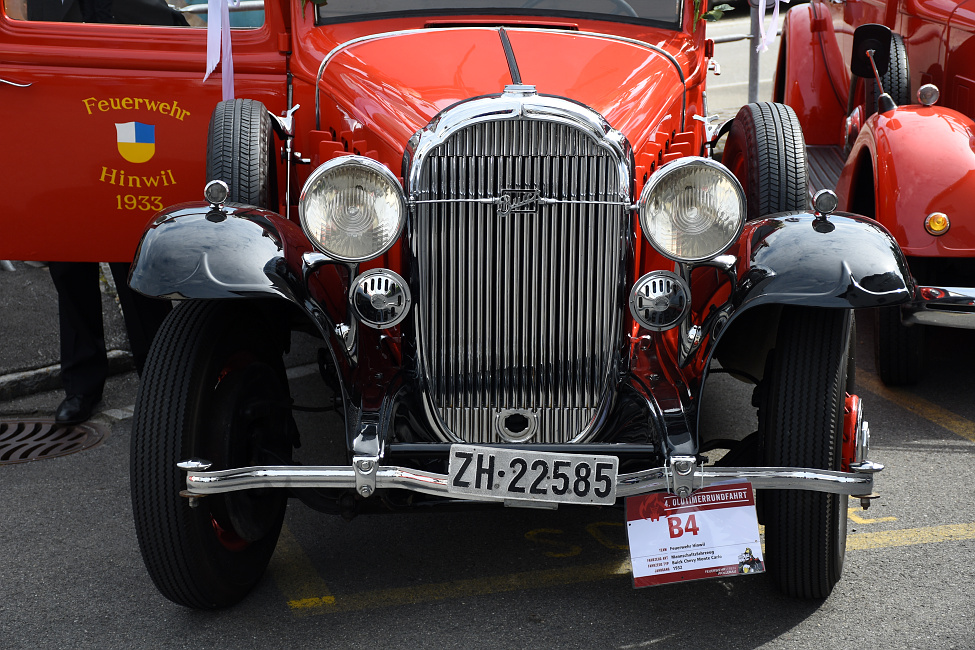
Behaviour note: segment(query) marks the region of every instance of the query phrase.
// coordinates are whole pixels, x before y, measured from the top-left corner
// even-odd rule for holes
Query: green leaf
[[[705,21],[712,22],[719,20],[722,18],[725,12],[734,10],[734,8],[727,4],[722,4],[715,7],[710,11],[704,13],[702,17]]]

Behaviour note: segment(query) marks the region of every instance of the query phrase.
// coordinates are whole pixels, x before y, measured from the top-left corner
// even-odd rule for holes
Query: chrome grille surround
[[[538,96],[530,86],[509,87],[501,96],[470,100],[443,112],[411,139],[403,161],[410,207],[407,227],[416,291],[413,314],[424,405],[441,438],[449,442],[494,443],[512,441],[499,416],[514,410],[529,414],[535,425],[528,443],[584,442],[612,405],[620,351],[621,323],[626,306],[625,277],[632,235],[631,183],[632,153],[624,137],[594,111],[568,100]]]

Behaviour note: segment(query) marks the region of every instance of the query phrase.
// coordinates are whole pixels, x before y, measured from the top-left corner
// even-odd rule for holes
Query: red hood
[[[323,87],[332,89],[333,99],[377,137],[387,142],[393,150],[402,151],[407,140],[442,110],[464,99],[500,93],[512,80],[500,35],[495,28],[469,28],[449,30],[432,30],[394,36],[352,45],[335,56],[326,67]],[[651,137],[662,120],[671,113],[674,101],[681,102],[682,86],[677,68],[665,55],[635,44],[592,35],[544,30],[512,30],[507,31],[523,83],[536,86],[538,94],[559,96],[578,101],[600,113],[635,145]],[[660,47],[673,52],[692,46],[688,35],[661,31]]]

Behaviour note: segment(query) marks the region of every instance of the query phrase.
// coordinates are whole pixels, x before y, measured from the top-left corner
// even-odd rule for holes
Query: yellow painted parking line
[[[847,543],[847,550],[861,550],[907,546],[931,543],[975,539],[975,524],[954,524],[930,527],[862,533],[848,536]]]
[[[875,374],[857,369],[857,384],[877,396],[915,413],[921,417],[942,427],[970,441],[975,442],[975,422],[957,415],[935,404],[901,389],[886,387]]]
[[[864,524],[862,525],[895,521],[898,519],[893,516],[888,516],[876,518],[869,518],[861,516],[859,513],[863,512],[861,508],[857,507],[850,507],[848,510],[848,515],[849,519],[858,524]]]
[[[292,608],[299,607],[312,607],[333,604],[336,600],[325,583],[321,578],[289,528],[285,524],[282,528],[268,571],[273,577],[281,593],[286,595]]]
[[[458,599],[475,596],[598,581],[630,574],[629,560],[553,569],[539,570],[406,587],[375,590],[336,596],[330,592],[289,532],[283,530],[282,539],[286,548],[282,551],[280,541],[272,572],[294,615],[303,616],[363,610]],[[975,539],[975,523],[854,534],[847,537],[847,550],[866,550]]]

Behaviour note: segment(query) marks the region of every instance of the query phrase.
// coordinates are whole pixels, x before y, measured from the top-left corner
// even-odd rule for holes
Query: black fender
[[[865,217],[844,213],[832,214],[825,218],[803,212],[779,214],[745,224],[738,255],[735,284],[726,304],[709,318],[704,330],[711,335],[704,352],[704,374],[699,390],[703,394],[711,359],[717,357],[724,369],[748,381],[759,382],[764,375],[766,355],[774,345],[781,308],[788,305],[838,309],[858,309],[907,303],[914,297],[915,289],[904,255],[891,235],[879,224]]]
[[[284,298],[302,307],[305,295],[302,279],[289,269],[301,269],[300,256],[310,248],[298,227],[274,212],[241,205],[214,209],[203,203],[188,203],[175,206],[157,216],[149,225],[138,246],[129,276],[129,285],[145,296],[175,299],[212,299],[268,297]]]
[[[268,310],[290,326],[315,329],[325,342],[333,363],[346,412],[352,415],[345,420],[349,450],[372,449],[380,432],[373,413],[364,414],[364,398],[357,388],[363,379],[351,380],[362,365],[336,333],[336,318],[343,314],[330,312],[319,296],[310,295],[305,273],[336,273],[332,264],[305,264],[304,254],[315,252],[300,227],[277,213],[247,205],[231,204],[218,209],[203,203],[179,204],[158,215],[149,225],[138,246],[129,276],[130,287],[146,296],[179,300],[252,299],[257,308]],[[367,328],[358,338],[370,337],[370,347],[377,348],[381,333]],[[383,385],[392,396],[403,379],[396,376]],[[324,279],[324,284],[343,284],[337,275]],[[284,300],[293,308],[284,307]]]
[[[913,297],[914,287],[905,257],[890,233],[875,221],[857,215],[838,213],[823,217],[803,212],[778,214],[746,224],[742,236],[744,249],[739,259],[739,280],[732,296],[735,315],[759,305],[768,303],[789,304],[829,308],[861,308],[885,306],[907,302]]]

